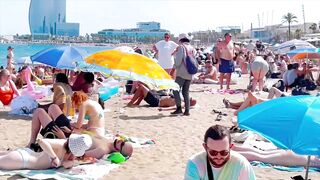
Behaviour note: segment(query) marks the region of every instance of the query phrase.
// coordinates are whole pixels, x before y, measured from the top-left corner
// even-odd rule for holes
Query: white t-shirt
[[[173,61],[174,61],[172,54],[178,46],[179,45],[172,41],[170,41],[166,42],[165,40],[161,40],[155,44],[156,49],[157,47],[158,53],[158,62],[160,66],[164,69],[172,69],[173,65]]]
[[[223,167],[219,168],[215,168],[211,166],[211,167],[213,174],[215,180],[255,180],[256,178],[252,167],[246,158],[241,155],[238,153],[231,150],[230,153],[230,158],[228,161]],[[188,161],[185,174],[184,180],[208,180],[207,163],[207,159],[206,161],[207,156],[205,151],[196,154],[191,157]]]

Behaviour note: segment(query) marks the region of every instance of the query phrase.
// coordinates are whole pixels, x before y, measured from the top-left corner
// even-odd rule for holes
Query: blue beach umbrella
[[[320,155],[320,98],[312,96],[293,96],[289,97],[284,97],[270,100],[256,105],[239,112],[238,117],[238,123],[240,128],[254,131],[268,139],[278,147],[282,149],[289,149],[300,155],[308,155],[310,161],[310,155]]]
[[[84,57],[88,55],[86,51],[80,48],[69,46],[58,46],[60,47],[55,47],[47,49],[44,50],[39,52],[32,56],[31,55],[31,60],[34,62],[39,62],[56,68],[63,69],[68,69],[72,70],[76,68],[76,62],[79,62],[84,61]]]

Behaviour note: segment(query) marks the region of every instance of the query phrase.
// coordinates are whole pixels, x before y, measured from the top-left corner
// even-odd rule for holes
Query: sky
[[[303,23],[302,3],[304,6],[306,22],[311,22],[320,23],[320,14],[318,9],[320,6],[320,0],[67,0],[67,22],[75,22],[80,23],[80,34],[83,35],[87,33],[96,33],[103,29],[136,28],[136,22],[156,21],[161,23],[161,28],[166,29],[177,36],[180,33],[184,33],[202,30],[216,30],[221,26],[239,26],[244,30],[249,30],[252,22],[253,28],[274,24],[279,24],[282,20],[282,16],[289,12],[297,16],[298,23]],[[28,15],[30,0],[0,0],[0,35],[26,34],[30,34],[28,20]]]

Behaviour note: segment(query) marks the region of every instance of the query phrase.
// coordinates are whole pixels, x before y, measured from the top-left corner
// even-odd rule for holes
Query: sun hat
[[[189,35],[185,33],[179,34],[179,38],[178,36],[179,41],[182,39],[187,38],[185,39],[192,40],[192,36]]]
[[[71,134],[69,138],[69,148],[71,152],[74,156],[79,157],[83,156],[86,150],[87,150],[91,147],[92,143],[92,140],[90,136],[86,134]]]

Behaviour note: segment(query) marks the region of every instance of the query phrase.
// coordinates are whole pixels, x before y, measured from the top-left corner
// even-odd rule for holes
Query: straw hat
[[[90,136],[86,134],[71,134],[69,138],[69,148],[71,152],[74,156],[79,157],[83,156],[86,150],[87,150],[91,147],[92,143],[92,140]]]

